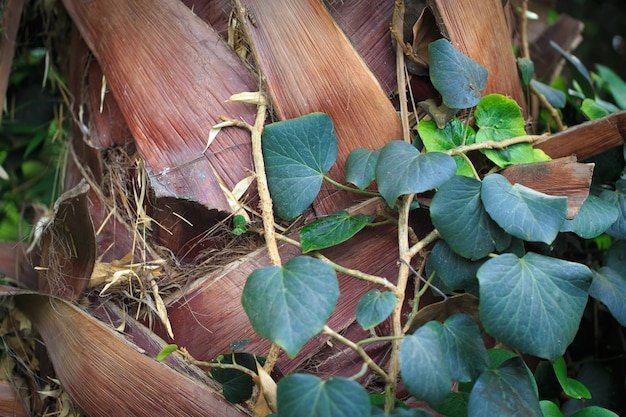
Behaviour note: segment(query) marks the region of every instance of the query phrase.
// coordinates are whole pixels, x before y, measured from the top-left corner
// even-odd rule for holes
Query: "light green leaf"
[[[540,405],[543,416],[544,417],[564,417],[562,412],[561,412],[559,408],[554,402],[546,400],[542,400],[541,402],[540,400]]]
[[[593,281],[589,290],[589,295],[605,304],[611,313],[622,326],[626,326],[626,271],[623,269],[617,270],[607,266],[604,266],[594,273]]]
[[[371,290],[364,295],[359,302],[356,309],[356,318],[358,323],[366,330],[373,328],[385,320],[392,312],[395,306],[397,299],[391,292],[382,292],[379,290]]]
[[[300,232],[300,239],[303,253],[326,248],[337,245],[351,238],[373,220],[376,216],[369,216],[362,214],[351,216],[345,211],[340,211],[319,219],[303,227]]]
[[[565,394],[573,398],[580,399],[584,398],[589,399],[591,398],[591,394],[587,388],[580,382],[567,376],[567,366],[563,357],[561,355],[553,364],[553,368],[556,376]]]
[[[358,416],[369,417],[371,413],[371,407],[367,393],[363,387],[356,382],[345,378],[330,378],[326,382],[313,375],[301,374],[292,374],[280,380],[277,387],[278,417],[335,417]]]
[[[567,208],[567,197],[550,196],[536,191],[519,184],[511,185],[506,178],[499,174],[492,174],[484,178],[481,190],[481,199],[487,212],[494,221],[508,233],[514,236],[527,241],[537,241],[549,244],[554,241],[565,219]]]
[[[336,305],[339,294],[338,282],[334,270],[327,264],[317,259],[303,256],[299,256],[288,261],[283,267],[273,266],[257,269],[248,278],[244,287],[242,297],[242,305],[254,329],[260,336],[268,339],[282,347],[293,358],[309,339],[320,332]]]
[[[162,362],[174,352],[179,348],[176,344],[168,344],[158,353],[156,358],[158,362]]]
[[[505,361],[499,368],[486,370],[477,380],[470,394],[468,406],[468,417],[504,416],[543,417],[538,399],[534,391],[523,361],[518,357]]]
[[[388,143],[382,148],[376,169],[376,175],[379,191],[389,206],[393,208],[396,200],[400,195],[424,192],[438,187],[456,174],[456,166],[453,158],[446,154],[435,152],[422,154],[413,146],[403,141],[396,140]]]
[[[491,218],[487,213],[480,197],[481,191],[481,182],[473,178],[456,176],[441,186],[433,198],[430,211],[431,219],[433,223],[451,249],[463,257],[473,260],[483,258],[496,249],[500,250],[504,249],[509,245],[511,237],[504,232]]]
[[[445,124],[444,128],[439,128],[433,120],[426,120],[419,123],[417,128],[420,136],[428,152],[444,152],[462,145],[469,145],[475,143],[475,131],[469,126],[467,126],[467,134],[464,136],[466,125],[456,117]],[[460,155],[453,156],[457,167],[457,175],[473,176],[473,171],[468,162]]]
[[[581,110],[586,117],[590,120],[594,120],[599,119],[608,115],[610,113],[605,108],[600,105],[594,100],[589,98],[585,98],[581,106]]]
[[[287,220],[291,220],[303,212],[313,201],[319,192],[324,175],[333,165],[337,157],[337,140],[333,124],[329,116],[323,113],[314,113],[297,118],[274,123],[265,126],[262,139],[265,168],[270,192],[277,215]]]
[[[571,417],[619,417],[619,415],[612,411],[601,407],[595,406],[590,406],[571,414]]]
[[[346,181],[355,185],[362,190],[368,187],[375,178],[375,172],[380,150],[373,151],[363,148],[357,148],[350,152],[346,160]]]
[[[479,306],[481,321],[485,329],[498,340],[507,345],[538,357],[555,360],[562,355],[575,336],[586,304],[592,273],[585,265],[544,256],[530,252],[520,259],[515,254],[504,254],[489,260],[482,265],[477,274],[480,287],[480,302]]]

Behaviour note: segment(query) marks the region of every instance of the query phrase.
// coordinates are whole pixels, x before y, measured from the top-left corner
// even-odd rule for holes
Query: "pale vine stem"
[[[532,144],[546,140],[549,135],[525,135],[504,140],[499,142],[491,140],[486,141],[469,145],[460,146],[444,152],[451,156],[460,155],[471,151],[485,149],[502,149],[515,144],[524,143],[528,143]]]

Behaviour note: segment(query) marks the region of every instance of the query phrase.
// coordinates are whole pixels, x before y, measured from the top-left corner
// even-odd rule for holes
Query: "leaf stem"
[[[323,261],[333,268],[337,272],[345,274],[361,280],[367,281],[384,287],[393,292],[395,292],[397,288],[393,283],[389,281],[385,278],[372,275],[363,272],[358,270],[352,269],[347,268],[335,263],[325,256],[318,252],[314,252],[313,255],[317,258]]]
[[[410,248],[408,249],[406,253],[409,260],[404,262],[410,262],[410,259],[416,255],[427,246],[435,241],[441,237],[437,229],[435,229],[425,237]],[[403,259],[405,258],[400,258]]]
[[[381,197],[380,193],[363,190],[356,188],[349,187],[338,182],[325,175],[322,178],[339,189],[351,192],[358,194],[363,195],[374,197]]]
[[[500,141],[487,140],[483,142],[460,146],[444,152],[451,156],[459,155],[465,153],[476,150],[487,149],[502,149],[515,144],[524,143],[528,143],[532,144],[546,139],[547,135],[524,135]]]
[[[185,360],[192,364],[196,366],[209,368],[230,369],[236,370],[245,373],[255,380],[259,377],[255,372],[241,365],[235,364],[230,364],[215,362],[211,362],[199,361],[194,358],[185,350],[178,349],[177,352],[182,355]]]

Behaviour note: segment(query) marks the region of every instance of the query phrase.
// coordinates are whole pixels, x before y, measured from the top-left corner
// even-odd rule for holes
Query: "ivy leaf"
[[[174,352],[179,348],[176,344],[168,344],[158,353],[156,358],[158,362],[162,362],[166,359]]]
[[[494,337],[509,346],[539,357],[554,360],[561,356],[576,334],[587,299],[592,273],[585,265],[544,256],[529,252],[521,258],[513,254],[504,254],[488,260],[482,265],[477,274],[480,287],[480,315],[483,326]]]
[[[536,191],[520,184],[511,185],[506,178],[499,174],[492,174],[484,178],[481,190],[481,198],[486,210],[494,221],[508,233],[514,236],[527,241],[537,241],[549,244],[554,241],[565,219],[567,208],[567,197],[550,196]]]
[[[474,107],[479,101],[487,79],[488,71],[483,67],[460,52],[446,39],[440,39],[430,43],[428,50],[430,65],[430,78],[433,85],[439,92],[445,105],[450,108],[462,109]]]
[[[534,64],[532,60],[526,57],[518,57],[517,60],[518,67],[520,71],[521,78],[524,85],[528,85],[531,81],[534,74]]]
[[[443,329],[442,323],[431,321],[422,326],[412,335],[408,335],[401,341],[399,356],[402,379],[410,394],[416,398],[434,404],[441,403],[450,391],[452,384],[452,378],[447,367],[441,365],[445,363],[446,357],[442,349],[440,340]]]
[[[582,205],[579,211],[573,219],[569,220],[565,220],[561,228],[561,232],[572,232],[585,239],[595,238],[603,233],[618,219],[619,212],[616,206],[594,195],[589,195]]]
[[[501,416],[543,417],[540,406],[524,364],[520,358],[516,357],[506,361],[496,369],[487,370],[477,380],[470,394],[468,406],[468,417]]]
[[[303,212],[313,201],[319,192],[324,175],[333,165],[337,157],[337,140],[333,124],[329,116],[323,113],[312,113],[308,115],[267,125],[263,130],[262,144],[265,167],[269,190],[273,201],[276,214],[285,220],[291,220]]]
[[[396,200],[400,195],[412,193],[421,193],[438,187],[456,174],[456,166],[453,158],[446,154],[435,152],[422,154],[413,146],[403,141],[394,140],[388,143],[381,149],[376,169],[376,175],[379,191],[389,206],[393,208]]]
[[[473,178],[456,176],[440,187],[432,200],[430,214],[433,223],[443,238],[452,249],[461,256],[473,260],[483,258],[496,249],[501,250],[509,245],[511,237],[504,232],[491,218],[487,213],[481,199],[481,182]]]
[[[622,326],[626,326],[626,278],[624,269],[617,270],[610,267],[604,266],[594,273],[593,281],[589,290],[589,295],[605,304],[611,313]]]
[[[565,107],[566,102],[566,98],[565,94],[561,91],[543,83],[536,80],[532,80],[531,85],[535,87],[538,92],[542,94],[551,105],[556,108],[561,108]]]
[[[541,410],[543,415],[543,417],[564,417],[563,413],[561,412],[559,407],[554,402],[547,400],[541,400],[540,403]]]
[[[488,367],[488,358],[486,349],[479,329],[475,322],[466,314],[456,314],[451,316],[444,322],[441,342],[452,379],[461,382],[469,382],[477,378]]]
[[[584,398],[589,400],[591,398],[591,394],[587,388],[580,382],[567,376],[567,366],[563,357],[559,357],[553,364],[553,368],[556,376],[565,394],[573,398],[580,399]]]
[[[382,292],[379,290],[371,290],[364,295],[360,300],[356,309],[356,318],[358,323],[366,330],[373,328],[385,320],[392,312],[396,303],[396,297],[390,292]]]
[[[600,407],[596,406],[590,406],[582,409],[570,415],[570,417],[620,417],[612,411],[605,408]]]
[[[594,120],[599,119],[606,116],[610,114],[608,110],[603,107],[594,100],[589,98],[585,98],[581,106],[581,110],[586,117],[590,120]]]
[[[363,148],[358,148],[351,151],[346,160],[346,181],[353,184],[363,191],[367,187],[372,183],[375,178],[375,174],[376,166],[380,152],[379,150],[373,151]]]
[[[626,110],[626,82],[619,77],[614,71],[607,67],[599,64],[595,64],[597,69],[600,77],[606,84],[615,102],[622,110]]]
[[[348,212],[343,210],[321,218],[303,227],[300,232],[300,240],[302,247],[302,252],[305,253],[337,245],[351,238],[373,220],[376,216],[370,216],[362,214],[358,214],[354,216],[350,216]]]
[[[440,240],[435,244],[427,261],[427,270],[434,270],[443,283],[449,288],[453,290],[464,290],[470,287],[475,283],[477,271],[484,261],[472,261],[456,254],[444,240]]]
[[[475,116],[476,125],[480,128],[476,135],[476,142],[480,143],[491,140],[497,142],[527,134],[524,128],[525,122],[518,104],[513,100],[498,94],[491,94],[482,98],[476,107]],[[500,150],[491,149],[481,150],[488,158],[500,167],[525,163],[530,163],[535,161],[533,149],[529,143],[519,143]]]
[[[334,270],[324,262],[314,258],[299,256],[288,261],[283,267],[273,266],[257,269],[250,274],[243,289],[242,305],[256,333],[281,346],[292,359],[308,340],[321,331],[328,318],[335,308],[339,294],[338,282]]]
[[[409,409],[397,407],[393,409],[390,413],[386,413],[382,407],[372,406],[372,412],[371,417],[434,417],[431,413],[421,409]]]
[[[608,249],[605,255],[604,262],[604,266],[610,267],[616,271],[626,271],[626,241],[617,241],[612,244]]]
[[[369,417],[371,413],[371,407],[367,393],[361,385],[354,381],[344,378],[335,377],[324,381],[314,375],[302,374],[292,374],[280,380],[277,387],[278,417],[289,417],[293,416],[306,417],[334,417],[357,416]]]
[[[467,135],[464,136],[466,125],[457,118],[453,118],[445,124],[444,128],[439,128],[433,120],[429,120],[421,121],[418,125],[418,132],[426,148],[430,152],[444,152],[462,145],[469,145],[474,143],[476,134],[474,130],[469,126],[467,126]],[[473,170],[467,161],[461,155],[457,155],[453,157],[457,167],[457,175],[473,176]]]
[[[212,378],[222,385],[223,394],[225,399],[232,403],[240,403],[248,400],[251,396],[253,391],[254,383],[253,379],[245,373],[235,369],[212,368],[211,373]],[[256,372],[256,360],[255,356],[248,353],[239,352],[220,355],[212,362],[216,363],[231,364],[235,363],[245,367]],[[261,364],[263,364],[264,359],[259,358]]]
[[[554,41],[550,41],[551,47],[558,51],[575,70],[573,72],[573,76],[580,86],[585,97],[590,98],[595,97],[595,92],[593,88],[591,78],[589,72],[579,58],[565,51]]]
[[[606,231],[607,234],[617,239],[626,239],[626,180],[618,180],[616,183],[616,191],[605,190],[600,194],[600,198],[616,206],[618,210],[618,218]]]

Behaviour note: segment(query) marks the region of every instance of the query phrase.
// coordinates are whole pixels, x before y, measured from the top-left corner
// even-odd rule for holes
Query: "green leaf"
[[[526,187],[520,184],[511,185],[507,179],[499,174],[492,174],[484,178],[481,190],[481,198],[486,210],[494,221],[508,233],[514,236],[527,241],[537,241],[549,244],[553,242],[561,228],[564,221],[567,209],[567,198],[547,195]]]
[[[453,158],[446,154],[435,152],[422,154],[413,146],[403,141],[396,140],[388,143],[381,149],[376,170],[376,175],[379,191],[390,207],[395,207],[395,201],[400,195],[412,193],[421,193],[438,187],[456,174],[456,166]]]
[[[303,227],[300,232],[300,239],[303,253],[326,248],[342,243],[351,238],[373,220],[376,216],[369,216],[362,214],[350,216],[348,212],[343,210],[321,218]]]
[[[600,194],[600,198],[616,206],[618,210],[618,218],[606,231],[607,234],[617,239],[626,239],[626,180],[618,180],[616,183],[616,191],[606,190]]]
[[[443,402],[433,407],[435,411],[444,416],[457,417],[467,417],[467,407],[469,399],[469,392],[463,392],[450,392],[446,397]]]
[[[504,254],[489,260],[482,265],[477,274],[480,287],[480,315],[483,326],[489,333],[504,344],[539,357],[554,360],[561,356],[576,334],[587,300],[587,295],[592,275],[591,271],[585,265],[544,256],[530,252],[520,259],[515,254]]]
[[[435,321],[430,321],[420,328],[412,335],[405,336],[401,343],[399,355],[401,376],[403,381],[411,395],[418,399],[433,404],[441,403],[450,391],[452,384],[452,379],[447,366],[443,366],[446,359],[440,340],[443,330],[442,324]]]
[[[553,364],[553,368],[556,376],[565,394],[573,398],[580,399],[584,398],[589,399],[591,398],[591,394],[587,388],[580,382],[567,376],[567,367],[564,359],[561,355]]]
[[[476,273],[484,261],[472,261],[456,254],[444,240],[440,240],[435,244],[427,261],[427,269],[433,269],[444,284],[449,288],[453,290],[464,290],[473,286],[476,280]]]
[[[320,332],[336,305],[339,294],[338,282],[334,270],[327,264],[317,259],[303,256],[299,256],[288,261],[283,267],[273,266],[257,269],[248,278],[243,290],[242,305],[254,329],[260,336],[280,345],[292,359],[309,339]]]
[[[361,385],[354,381],[344,378],[332,378],[324,381],[313,375],[301,374],[294,374],[281,379],[277,388],[278,417],[335,417],[358,416],[369,417],[371,413],[371,407],[367,393]]]
[[[452,379],[461,382],[469,382],[477,378],[488,367],[488,358],[486,349],[479,328],[471,318],[465,314],[454,314],[444,321],[441,343]]]
[[[158,353],[156,358],[158,362],[162,362],[174,352],[179,348],[176,344],[168,344]]]
[[[373,151],[363,148],[357,148],[350,152],[346,160],[346,181],[353,184],[362,190],[369,186],[375,178],[375,174],[376,166],[380,152],[379,150]]]
[[[509,245],[511,237],[504,232],[491,218],[487,213],[481,199],[481,182],[473,178],[456,176],[441,186],[433,198],[430,211],[431,218],[433,223],[445,241],[455,252],[464,257],[473,260],[483,258],[496,249],[501,250]]]
[[[333,124],[329,116],[322,113],[313,113],[308,115],[267,125],[264,129],[262,139],[265,168],[270,192],[277,215],[287,220],[291,220],[303,212],[313,201],[319,192],[324,175],[333,165],[337,157],[337,141]]]
[[[232,351],[241,350],[246,348],[244,347],[247,347],[251,340],[251,338],[245,338],[243,339],[239,339],[230,343],[228,348]]]
[[[556,43],[554,41],[550,41],[550,45],[562,55],[565,59],[575,70],[573,76],[580,86],[585,97],[589,98],[593,98],[595,94],[592,84],[590,74],[579,58],[574,55],[570,54],[564,50]]]
[[[211,373],[211,377],[216,381],[221,384],[224,398],[231,403],[240,403],[248,400],[251,396],[253,391],[254,383],[253,379],[245,373],[235,369],[212,368]],[[256,365],[257,357],[248,353],[239,352],[219,355],[212,363],[233,364],[237,364],[256,372],[257,368]],[[263,364],[264,360],[263,358],[258,363]]]
[[[443,128],[439,128],[433,120],[426,120],[419,123],[417,128],[420,136],[428,152],[444,152],[462,145],[469,145],[475,143],[475,131],[469,126],[467,126],[467,135],[463,136],[466,128],[465,124],[457,118],[452,118]],[[457,155],[453,157],[457,167],[457,175],[473,176],[473,170],[467,161],[461,155]]]
[[[468,417],[499,416],[509,416],[542,417],[541,409],[523,361],[518,357],[505,361],[499,368],[486,370],[477,380],[470,394],[468,406]]]
[[[462,109],[474,107],[479,102],[481,95],[480,91],[484,89],[488,73],[486,69],[460,52],[446,39],[440,39],[429,44],[428,50],[430,65],[430,80],[442,96],[444,104],[450,108]]]
[[[524,85],[528,85],[531,81],[534,74],[534,64],[532,60],[526,57],[518,57],[517,60],[518,67],[520,71],[521,77]]]
[[[616,271],[626,271],[626,241],[616,241],[609,247],[605,255],[604,262],[604,266],[610,267]]]
[[[390,292],[382,292],[378,289],[367,292],[360,300],[356,309],[356,318],[358,323],[366,330],[373,328],[385,320],[392,312],[396,303],[396,297]]]
[[[622,110],[626,110],[626,84],[614,71],[607,67],[596,63],[596,67],[598,71],[598,74],[607,85],[608,88],[612,95],[615,102]]]
[[[546,400],[542,400],[541,402],[540,400],[540,405],[543,417],[564,417],[562,412],[561,412],[559,408],[554,402]]]
[[[476,107],[475,116],[476,125],[480,128],[476,135],[476,142],[480,143],[491,140],[497,142],[516,137],[526,135],[525,122],[518,104],[513,100],[498,94],[491,94],[482,98]],[[491,149],[481,150],[485,155],[496,164],[501,167],[518,164],[534,162],[534,155],[532,146],[528,143],[519,143],[500,150]]]
[[[372,406],[372,412],[371,417],[433,417],[433,415],[425,410],[417,409],[395,408],[389,413],[385,413],[384,409],[376,406]]]
[[[611,313],[622,326],[626,326],[626,270],[622,269],[617,270],[610,267],[604,266],[594,273],[593,281],[589,290],[589,295],[605,304]]]
[[[565,94],[561,91],[543,83],[536,80],[532,80],[531,85],[535,87],[538,92],[542,94],[551,105],[556,108],[561,108],[565,107],[566,103],[566,98]]]
[[[247,232],[247,224],[245,216],[241,215],[235,215],[233,218],[233,223],[234,229],[230,232],[236,235],[241,235]]]
[[[617,220],[619,213],[618,209],[612,204],[596,196],[589,195],[582,205],[574,219],[569,220],[565,220],[561,228],[561,232],[572,232],[585,239],[595,238],[603,233]]]
[[[594,100],[589,98],[585,98],[581,106],[581,110],[586,117],[590,120],[594,120],[599,119],[608,115],[610,113],[605,108],[600,105]]]
[[[571,417],[620,417],[616,413],[610,410],[601,407],[595,406],[590,406],[571,414]]]

